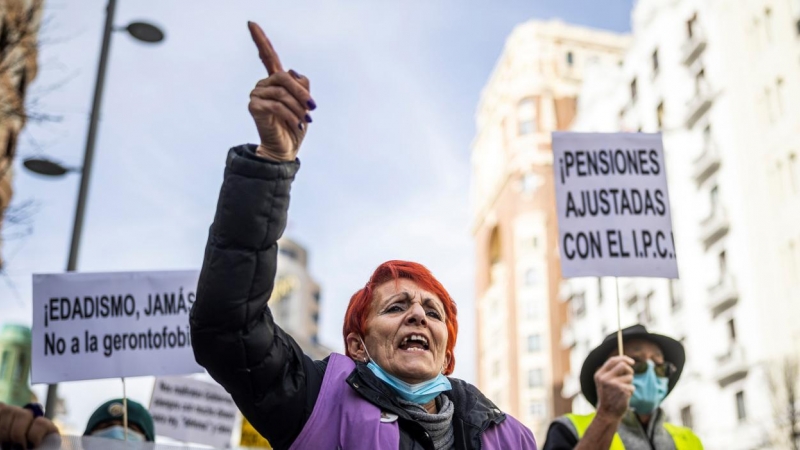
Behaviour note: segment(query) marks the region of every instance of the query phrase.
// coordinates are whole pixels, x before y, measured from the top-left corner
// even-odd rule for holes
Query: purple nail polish
[[[317,106],[313,99],[309,99],[307,102],[307,106],[308,106],[310,110],[315,110]]]
[[[302,131],[304,130],[304,126],[302,122],[301,122],[299,123],[298,124],[298,128]]]
[[[314,122],[313,121],[310,115],[308,114],[305,115],[305,121],[308,123]]]
[[[301,75],[292,69],[289,70],[290,75],[296,79],[301,79]]]

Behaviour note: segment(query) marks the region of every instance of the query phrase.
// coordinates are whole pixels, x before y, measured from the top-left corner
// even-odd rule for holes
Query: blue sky
[[[248,92],[265,73],[245,26],[248,19],[262,24],[286,66],[309,76],[318,109],[300,155],[302,168],[293,187],[288,234],[310,250],[310,269],[323,288],[321,340],[340,351],[342,318],[349,297],[381,262],[390,259],[411,259],[429,266],[458,302],[460,323],[456,376],[474,381],[474,262],[469,205],[470,143],[474,134],[474,113],[481,91],[513,26],[527,20],[559,18],[570,23],[627,32],[632,0],[491,1],[460,0],[389,2],[342,0],[292,2],[184,0],[119,0],[116,24],[145,19],[165,29],[168,39],[156,47],[135,42],[123,33],[114,34],[79,264],[79,271],[198,269],[221,182],[226,151],[230,146],[258,139],[247,110]],[[31,323],[31,273],[61,272],[65,269],[78,183],[75,176],[52,181],[26,173],[18,162],[29,156],[46,155],[77,167],[81,164],[104,17],[104,0],[48,0],[39,74],[28,95],[39,100],[39,111],[62,116],[60,123],[29,124],[21,138],[15,184],[15,202],[36,201],[33,235],[4,243],[7,275],[0,285],[0,321]],[[121,392],[119,380],[63,384],[72,423],[80,426],[98,403]],[[147,402],[151,388],[145,379],[129,383],[130,397]]]

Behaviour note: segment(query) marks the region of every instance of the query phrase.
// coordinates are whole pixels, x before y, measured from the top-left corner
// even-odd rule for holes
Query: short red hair
[[[364,288],[360,289],[351,297],[345,316],[343,328],[343,336],[345,340],[345,349],[347,356],[352,356],[349,351],[346,340],[349,333],[355,333],[361,336],[366,336],[367,321],[374,298],[374,293],[376,288],[388,281],[402,279],[408,279],[414,282],[422,288],[437,296],[442,302],[445,312],[445,320],[448,336],[446,349],[450,356],[445,367],[444,374],[448,375],[452,374],[455,364],[454,348],[458,332],[457,311],[456,304],[443,286],[426,267],[418,263],[398,260],[391,260],[380,265],[374,272]]]

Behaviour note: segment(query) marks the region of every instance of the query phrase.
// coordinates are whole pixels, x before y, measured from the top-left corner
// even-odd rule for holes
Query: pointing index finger
[[[282,71],[283,69],[278,56],[268,38],[259,25],[254,22],[248,22],[248,26],[252,39],[257,47],[259,52],[259,55],[269,75]]]

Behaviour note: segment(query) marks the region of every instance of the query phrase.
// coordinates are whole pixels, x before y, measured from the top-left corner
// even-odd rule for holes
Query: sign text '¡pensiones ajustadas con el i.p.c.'
[[[640,276],[677,277],[676,257],[672,231],[661,137],[657,134],[627,133],[553,133],[554,165],[562,272],[564,277],[585,276]]]

